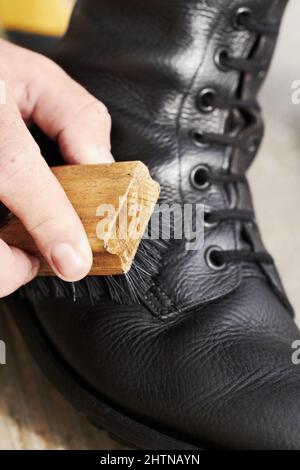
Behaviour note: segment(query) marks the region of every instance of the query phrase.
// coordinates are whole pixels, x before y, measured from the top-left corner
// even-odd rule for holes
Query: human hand
[[[6,86],[5,101],[0,107],[0,199],[22,222],[33,238],[41,253],[58,276],[67,281],[77,281],[87,275],[92,266],[92,253],[83,226],[64,192],[43,158],[37,145],[26,126],[27,121],[34,122],[51,138],[58,142],[62,155],[68,163],[79,163],[83,164],[112,162],[113,158],[110,152],[110,138],[111,122],[106,107],[71,78],[57,65],[48,58],[4,41],[0,39],[0,79]],[[37,276],[39,268],[39,261],[15,247],[10,247],[0,239],[0,298],[8,295]]]

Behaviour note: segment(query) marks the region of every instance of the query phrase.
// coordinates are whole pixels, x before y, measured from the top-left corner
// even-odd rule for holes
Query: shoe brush
[[[77,165],[63,166],[52,168],[54,174],[62,186],[80,218],[86,231],[93,254],[93,266],[89,274],[91,276],[108,276],[124,274],[130,270],[142,238],[147,227],[159,196],[160,189],[159,184],[152,179],[146,166],[142,162],[137,161],[133,162],[121,162],[109,164],[89,165]],[[54,276],[52,270],[41,256],[32,238],[26,231],[21,222],[13,215],[9,214],[2,222],[0,228],[0,238],[10,245],[17,247],[39,258],[41,262],[39,276]]]

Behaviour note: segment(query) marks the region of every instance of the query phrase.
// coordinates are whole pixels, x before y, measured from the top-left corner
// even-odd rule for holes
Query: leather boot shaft
[[[276,32],[249,30],[239,23],[239,17],[249,12],[250,22],[278,26],[286,4],[285,0],[244,1],[160,0],[78,0],[69,30],[55,56],[62,66],[108,106],[113,119],[113,150],[117,160],[143,159],[162,185],[163,198],[194,202],[196,196],[190,184],[191,171],[198,163],[207,164],[214,169],[233,167],[235,171],[244,171],[252,160],[262,136],[262,124],[259,112],[249,117],[246,112],[235,113],[233,109],[215,107],[211,113],[201,105],[201,91],[212,90],[220,97],[254,99],[265,75],[268,64],[271,59],[277,36]],[[200,133],[239,134],[251,151],[247,152],[214,142],[202,144],[193,131]],[[242,60],[253,59],[256,67],[249,73],[221,65],[219,60],[223,53]],[[212,194],[213,200],[221,199],[220,195]]]
[[[286,1],[278,0],[251,1],[155,0],[78,0],[68,31],[55,53],[54,59],[69,73],[107,106],[112,117],[112,149],[116,161],[142,160],[149,168],[152,175],[161,185],[161,202],[169,204],[201,204],[205,209],[204,246],[198,251],[186,251],[186,240],[172,240],[167,250],[157,257],[155,273],[150,290],[137,289],[143,300],[158,315],[190,309],[225,295],[237,288],[244,276],[265,276],[283,303],[290,308],[274,264],[263,263],[260,253],[265,251],[254,217],[250,191],[245,178],[245,172],[255,156],[263,135],[263,124],[256,96],[268,69],[276,42]],[[217,252],[227,252],[227,262],[216,263],[211,255]],[[246,250],[246,262],[239,262],[237,258]],[[176,276],[174,265],[186,276]],[[44,155],[50,154],[48,144]],[[195,278],[199,284],[195,292]]]

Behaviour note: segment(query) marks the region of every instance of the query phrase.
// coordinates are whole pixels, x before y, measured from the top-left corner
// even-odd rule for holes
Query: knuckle
[[[35,158],[39,150],[36,144],[28,144],[22,147],[18,145],[19,146],[15,146],[12,142],[7,141],[2,143],[0,147],[0,188],[7,183],[14,180],[19,174],[25,172],[29,175],[35,162]]]
[[[50,72],[52,67],[51,63],[52,63],[51,59],[48,58],[37,52],[25,49],[26,50],[22,51],[22,56],[23,60],[27,60],[30,61],[30,65],[31,75],[35,77],[39,77],[39,76],[43,71],[46,72]]]
[[[107,107],[100,101],[96,99],[94,99],[91,105],[90,105],[92,109],[99,118],[100,118],[103,123],[103,121],[106,123],[110,125],[111,123],[111,117]]]
[[[39,240],[40,245],[41,249],[45,251],[54,243],[56,239],[60,239],[65,233],[71,236],[76,233],[78,227],[73,225],[75,225],[72,219],[64,214],[53,214],[52,210],[45,207],[43,212],[40,216],[39,220],[37,220],[35,224],[28,227],[28,231],[35,240]]]
[[[34,55],[32,56],[35,60],[35,63],[37,67],[48,70],[50,72],[60,69],[60,67],[52,60],[46,56],[38,53],[36,52],[30,52]]]
[[[36,80],[38,82],[45,81],[45,77],[54,80],[61,80],[61,77],[64,77],[66,74],[62,68],[54,61],[47,57],[39,53],[30,51],[31,55],[32,53],[30,64],[31,62],[31,69],[32,75]]]
[[[60,226],[58,218],[54,216],[49,216],[47,213],[46,208],[44,212],[40,219],[35,225],[28,227],[28,230],[31,235],[38,237],[42,234],[47,234],[48,236],[53,233],[53,227],[55,227],[55,231],[59,231],[60,230]]]

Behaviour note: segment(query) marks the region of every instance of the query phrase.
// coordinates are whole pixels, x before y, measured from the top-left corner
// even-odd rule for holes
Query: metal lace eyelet
[[[215,53],[214,57],[214,61],[219,70],[223,71],[227,71],[229,70],[226,64],[224,63],[229,56],[229,53],[227,49],[223,47],[220,47]]]
[[[197,165],[192,171],[190,177],[191,183],[194,188],[198,190],[204,190],[208,188],[211,184],[211,182],[209,178],[209,172],[207,167],[203,165]]]
[[[204,212],[204,226],[210,228],[215,226],[219,224],[218,223],[217,221],[210,221],[211,213],[212,215],[212,210],[209,208],[205,207]]]
[[[216,270],[221,270],[225,267],[226,263],[222,257],[222,251],[223,251],[220,247],[216,246],[212,246],[207,249],[205,257],[206,259],[207,264],[211,269]]]
[[[194,129],[189,132],[189,134],[190,136],[193,141],[194,145],[195,145],[198,147],[209,147],[210,145],[210,144],[205,138],[204,134],[203,134],[196,129]]]
[[[257,152],[260,145],[260,138],[256,136],[251,136],[253,137],[250,137],[247,145],[248,153],[251,155],[253,155]]]
[[[213,112],[215,108],[214,101],[215,103],[216,92],[214,89],[210,88],[203,88],[198,94],[196,99],[196,103],[197,107],[201,112],[208,113]]]
[[[267,75],[267,71],[263,69],[261,70],[260,70],[258,74],[258,78],[261,80],[265,79],[266,75]]]
[[[249,17],[251,17],[253,14],[252,10],[248,7],[239,7],[236,12],[235,14],[234,21],[234,27],[237,29],[242,30],[240,29],[245,29],[245,27],[243,23],[242,18]]]

